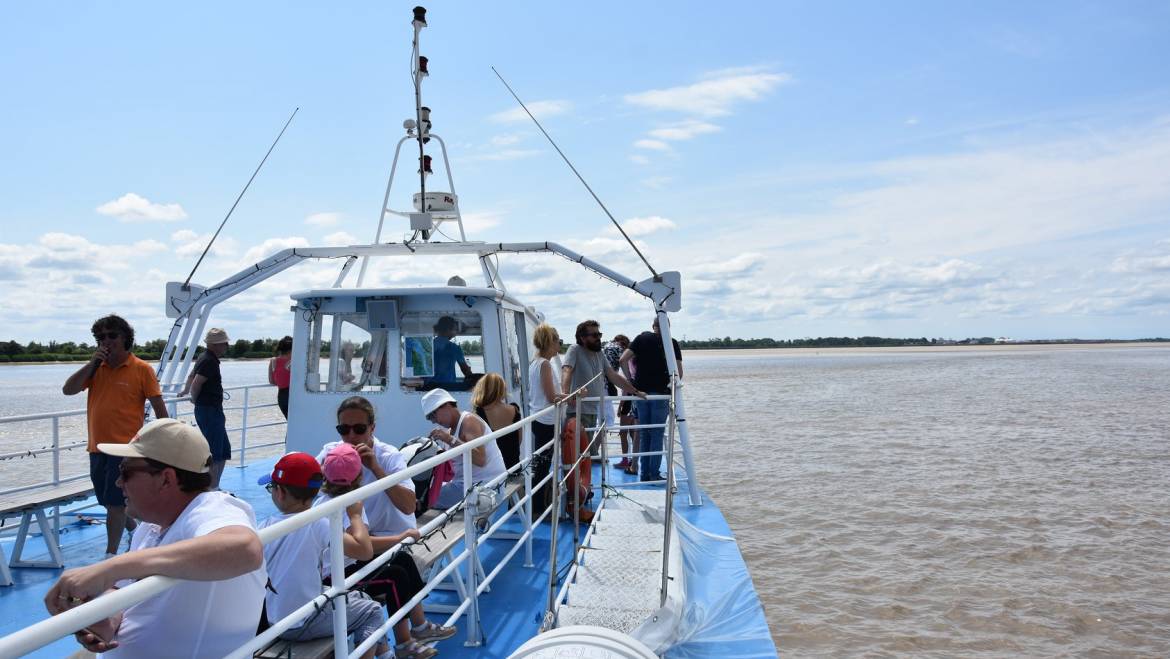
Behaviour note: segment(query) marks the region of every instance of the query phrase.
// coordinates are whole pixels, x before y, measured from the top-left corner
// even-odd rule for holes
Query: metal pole
[[[577,401],[577,415],[575,419],[572,452],[573,460],[569,470],[573,477],[569,481],[573,483],[573,525],[574,561],[579,549],[580,539],[580,498],[581,482],[579,466],[582,461],[581,449],[582,419],[582,402]]]
[[[479,565],[476,521],[478,492],[478,486],[474,486],[465,496],[464,525],[464,540],[465,550],[469,552],[468,569],[468,615],[467,638],[464,644],[467,648],[481,646],[480,619],[478,605],[478,579]],[[471,451],[462,454],[463,468],[463,487],[467,488],[468,483],[471,479],[473,467]]]
[[[663,547],[662,570],[660,598],[660,606],[664,606],[667,598],[667,587],[669,579],[669,561],[670,541],[672,530],[672,522],[674,487],[675,483],[674,452],[675,430],[676,426],[674,401],[672,396],[668,417],[669,425],[668,442],[666,451],[667,473]],[[670,389],[674,391],[678,376],[673,376]]]
[[[246,465],[247,431],[248,431],[248,415],[250,403],[250,392],[251,386],[247,386],[244,390],[241,432],[241,439],[240,462],[238,468],[243,469]]]
[[[561,466],[562,456],[560,436],[561,432],[561,410],[558,405],[554,423],[554,433],[552,451],[552,458],[550,470],[552,477],[550,484],[553,492],[550,511],[551,523],[548,599],[545,618],[542,629],[551,629],[556,596],[557,574],[558,525],[560,515],[562,470]]]
[[[534,566],[533,554],[532,511],[532,471],[534,440],[530,423],[522,433],[522,459],[526,465],[523,471],[525,502],[523,508],[524,521],[523,526],[527,536],[525,543],[525,560],[523,566],[529,568]]]
[[[345,591],[345,575],[344,570],[345,560],[342,541],[344,530],[343,517],[346,513],[344,508],[340,508],[329,516],[331,530],[330,557],[332,586]],[[347,606],[343,605],[339,606],[334,603],[332,612],[333,616],[334,657],[348,657],[348,639]],[[340,597],[345,603],[345,594]]]
[[[593,437],[600,437],[601,474],[602,496],[604,497],[609,467],[607,448],[609,437],[608,433],[609,429],[606,423],[607,416],[606,412],[609,408],[610,403],[606,398],[606,391],[604,387],[600,396],[599,407],[599,417],[600,431]]]
[[[53,450],[52,471],[53,478],[52,479],[54,485],[58,485],[60,481],[60,466],[59,435],[59,417],[54,416],[52,419],[52,446]]]

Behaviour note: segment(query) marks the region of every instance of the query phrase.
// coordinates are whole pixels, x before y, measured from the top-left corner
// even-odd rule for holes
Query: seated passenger
[[[271,587],[265,591],[265,627],[281,620],[323,592],[321,576],[327,569],[330,541],[330,521],[323,517],[266,545],[264,551]],[[260,478],[259,483],[266,486],[279,513],[261,523],[260,528],[268,527],[309,509],[323,482],[323,474],[319,463],[308,453],[293,452],[286,455],[277,462],[271,474]],[[346,594],[347,631],[353,635],[355,644],[360,644],[379,629],[386,619],[381,606],[362,591],[352,591]],[[346,557],[369,559],[373,553],[360,501],[346,508],[346,527],[342,540]],[[307,640],[328,637],[332,632],[334,599],[280,635],[282,639]],[[368,658],[385,653],[388,647],[384,640],[362,656]]]
[[[452,448],[479,438],[490,432],[490,428],[485,421],[473,413],[460,411],[455,400],[445,389],[433,389],[422,396],[422,412],[427,420],[440,426],[430,432],[429,437]],[[501,452],[495,442],[491,441],[471,451],[472,471],[469,483],[465,483],[462,457],[450,461],[455,477],[442,486],[437,502],[437,507],[446,509],[464,499],[467,487],[479,483],[485,484],[503,474],[506,470]]]
[[[379,480],[387,475],[407,468],[406,462],[398,449],[375,438],[375,408],[365,397],[353,396],[342,401],[337,411],[337,430],[342,440],[325,444],[316,459],[322,463],[330,450],[342,444],[352,445],[361,459],[363,480],[368,483]],[[375,554],[379,554],[397,543],[389,538],[416,527],[415,511],[416,501],[413,483],[408,478],[381,493],[370,496],[362,502],[369,521],[369,529]]]
[[[356,584],[355,588],[384,603],[391,615],[400,609],[426,586],[408,552],[399,551],[393,554],[389,561]],[[456,633],[456,628],[438,625],[427,620],[420,602],[410,609],[410,613],[394,625],[395,642],[394,656],[400,659],[426,659],[437,654],[437,650],[423,644],[449,638]],[[363,470],[361,460],[356,450],[348,444],[338,444],[329,451],[324,462],[325,482],[314,505],[319,505],[362,486]],[[398,535],[382,538],[395,545],[409,538],[418,540],[420,536],[416,529],[410,528]],[[364,560],[356,561],[348,560],[345,569],[346,577],[363,568],[370,561]],[[331,584],[331,573],[323,569],[321,576],[326,585]]]
[[[452,340],[459,333],[459,322],[451,316],[442,316],[433,327],[435,335],[433,344],[434,374],[430,381],[441,384],[458,383],[454,365],[458,364],[464,378],[470,377],[473,372],[466,360],[462,350],[458,344]]]
[[[487,373],[476,383],[472,395],[472,403],[478,416],[487,422],[492,431],[497,430],[520,421],[522,417],[519,405],[506,401],[507,391],[505,380],[497,373]],[[510,469],[520,461],[522,429],[518,429],[506,435],[497,438],[496,442],[503,456],[505,466]]]

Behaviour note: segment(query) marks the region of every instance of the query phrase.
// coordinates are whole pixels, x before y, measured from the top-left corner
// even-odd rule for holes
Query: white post
[[[527,536],[525,543],[525,560],[522,566],[529,568],[534,566],[533,556],[532,509],[532,466],[534,446],[534,439],[530,425],[523,429],[521,437],[521,457],[526,466],[523,470],[525,502],[523,509],[524,520],[523,527]]]
[[[465,528],[464,539],[465,548],[469,553],[469,559],[467,563],[467,579],[469,604],[467,610],[468,617],[467,638],[463,645],[470,647],[478,647],[481,643],[480,620],[478,605],[478,580],[480,567],[478,557],[477,529],[475,517],[477,512],[478,486],[467,488],[472,478],[473,463],[470,450],[462,455],[463,465],[463,487],[469,491],[465,495],[464,524]]]
[[[669,374],[675,386],[672,387],[675,421],[683,454],[684,464],[687,474],[687,482],[689,505],[694,506],[702,505],[691,447],[689,431],[686,421],[682,398],[678,379],[678,366],[675,356],[670,331],[670,324],[666,311],[657,310],[657,315],[663,347]],[[672,470],[674,465],[667,465]]]
[[[345,515],[345,508],[340,508],[330,515],[330,558],[332,586],[345,591],[345,560],[342,540],[344,531],[343,515]],[[332,609],[334,641],[334,657],[348,657],[348,635],[347,608],[344,595],[341,595],[342,604],[337,606],[335,598]]]
[[[250,386],[244,388],[244,392],[241,431],[241,447],[238,468],[243,469],[246,465],[246,452],[248,424],[248,415],[250,403]]]

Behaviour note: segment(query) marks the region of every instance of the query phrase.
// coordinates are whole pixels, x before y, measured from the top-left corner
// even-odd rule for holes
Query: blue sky
[[[555,240],[639,279],[647,274],[579,183],[516,106],[488,67],[495,65],[529,104],[615,215],[629,227],[656,268],[684,272],[684,308],[673,323],[676,336],[966,336],[1135,338],[1170,334],[1170,5],[1163,2],[755,3],[722,8],[706,3],[447,3],[430,6],[422,51],[432,62],[423,97],[448,148],[471,240]],[[183,278],[293,107],[301,110],[194,280],[208,285],[283,247],[371,241],[394,148],[414,107],[409,72],[411,3],[201,3],[191,6],[125,3],[7,3],[0,23],[0,227],[0,300],[8,311],[7,338],[79,340],[95,316],[114,311],[129,317],[143,336],[164,336],[163,284]],[[580,318],[597,317],[608,333],[641,331],[649,320],[647,303],[553,257],[517,257],[503,261],[506,282],[566,333]],[[288,331],[287,292],[331,283],[337,264],[296,268],[222,307],[217,319],[235,336],[280,336]],[[472,260],[409,265],[397,262],[373,274],[386,285],[423,284],[435,270],[479,281],[478,265]],[[400,223],[385,234],[399,241],[406,231]],[[402,208],[410,179],[396,183]]]

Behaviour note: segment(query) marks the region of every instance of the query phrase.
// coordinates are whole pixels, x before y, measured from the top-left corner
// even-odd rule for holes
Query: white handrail
[[[156,595],[179,582],[176,578],[149,576],[129,586],[110,592],[68,611],[32,625],[20,631],[0,639],[0,656],[19,656],[25,654]],[[463,443],[447,451],[340,496],[258,531],[261,542],[266,544],[355,503],[452,459],[461,458],[464,454],[528,425],[539,415],[554,407],[550,405],[519,421],[469,442]],[[251,640],[229,656],[234,657],[249,657],[253,651],[264,646],[256,642],[265,635]],[[340,546],[340,538],[334,544]]]

